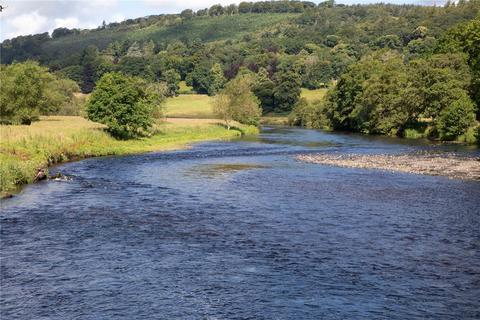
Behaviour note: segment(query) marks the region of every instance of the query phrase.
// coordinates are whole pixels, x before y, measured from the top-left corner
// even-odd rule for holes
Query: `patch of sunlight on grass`
[[[301,93],[301,98],[304,98],[308,100],[306,101],[312,102],[314,101],[323,99],[323,98],[328,90],[328,89],[323,88],[321,89],[310,90],[308,89],[302,88]]]
[[[207,95],[193,94],[186,94],[184,95],[180,95],[176,97],[172,97],[167,99],[165,104],[166,108],[166,116],[174,118],[215,118],[212,109],[211,102],[213,98]]]

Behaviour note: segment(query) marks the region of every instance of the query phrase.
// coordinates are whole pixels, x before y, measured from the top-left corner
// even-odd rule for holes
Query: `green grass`
[[[323,88],[321,89],[310,90],[308,89],[302,88],[301,94],[301,98],[303,98],[307,99],[307,101],[311,102],[323,99],[323,98],[328,90]]]
[[[20,185],[33,182],[35,176],[40,168],[46,168],[52,164],[90,157],[110,155],[121,155],[182,148],[193,142],[207,140],[235,138],[243,133],[251,134],[258,133],[258,129],[251,127],[235,124],[240,130],[226,130],[223,126],[211,121],[194,120],[188,121],[175,121],[171,123],[159,123],[156,128],[156,134],[150,137],[130,140],[116,140],[103,130],[103,126],[75,116],[57,116],[53,117],[45,117],[29,126],[0,126],[0,194],[5,195]]]
[[[212,97],[206,95],[192,94],[187,95],[180,95],[176,97],[168,98],[166,102],[166,116],[173,118],[196,118],[203,119],[210,118],[215,118],[212,109],[211,101]]]
[[[194,94],[195,92],[192,87],[187,85],[185,81],[180,81],[179,86],[179,93],[182,94]]]

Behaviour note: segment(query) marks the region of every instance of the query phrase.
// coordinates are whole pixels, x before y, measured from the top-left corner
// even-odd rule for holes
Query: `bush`
[[[153,116],[157,113],[164,98],[163,92],[156,87],[148,86],[146,82],[138,78],[125,76],[119,73],[106,73],[98,82],[86,107],[87,119],[107,125],[108,131],[118,138],[128,138],[137,136],[151,127],[153,123]]]
[[[23,124],[28,125],[33,121],[37,121],[40,115],[47,115],[57,113],[60,107],[72,99],[74,91],[78,91],[78,87],[73,80],[58,79],[45,68],[40,66],[37,62],[28,61],[23,63],[17,63],[7,66],[2,66],[0,72],[2,81],[0,93],[0,115],[2,123],[13,124]]]
[[[234,120],[244,124],[258,126],[262,110],[260,107],[260,102],[256,96],[251,92],[252,81],[251,77],[247,75],[239,76],[229,82],[221,92],[214,98],[213,105],[214,114],[224,121],[228,129],[230,128],[230,121]]]
[[[475,119],[474,104],[468,96],[463,96],[441,111],[437,126],[441,140],[453,140],[466,132],[469,127],[474,123]]]

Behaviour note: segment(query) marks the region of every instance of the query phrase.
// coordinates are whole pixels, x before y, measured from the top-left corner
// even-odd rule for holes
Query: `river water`
[[[20,194],[1,203],[1,319],[476,319],[480,318],[480,183],[438,177],[332,167],[297,162],[294,155],[320,151],[343,153],[394,153],[424,150],[435,152],[452,151],[468,156],[480,154],[478,149],[432,145],[420,142],[288,128],[265,128],[260,136],[236,141],[200,143],[187,150],[120,157],[94,158],[53,168],[71,177],[71,181],[48,181],[26,187]]]

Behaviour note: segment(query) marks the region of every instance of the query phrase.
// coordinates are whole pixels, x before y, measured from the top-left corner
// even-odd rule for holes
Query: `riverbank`
[[[0,126],[0,196],[4,197],[22,185],[34,182],[37,173],[53,164],[91,157],[111,155],[121,155],[177,149],[186,147],[190,143],[209,140],[231,139],[244,134],[255,134],[259,132],[257,128],[237,124],[238,130],[227,130],[214,119],[174,119],[157,124],[154,135],[144,138],[128,140],[117,140],[104,131],[104,125],[88,121],[80,117],[66,116],[45,117],[29,126]]]
[[[299,160],[310,163],[342,167],[369,169],[376,169],[388,171],[427,175],[444,176],[451,178],[461,179],[476,180],[480,181],[480,158],[465,158],[449,154],[445,155],[412,154],[390,155],[370,155],[348,154],[344,155],[334,154],[317,154],[315,155],[300,155],[295,158]]]

